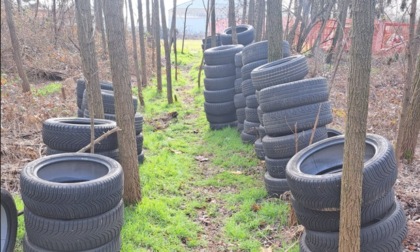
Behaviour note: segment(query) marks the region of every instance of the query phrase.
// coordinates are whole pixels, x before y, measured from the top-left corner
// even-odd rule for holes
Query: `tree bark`
[[[134,63],[136,79],[137,80],[138,96],[141,106],[144,106],[145,104],[143,96],[142,87],[142,81],[140,73],[138,58],[137,47],[136,37],[135,24],[133,13],[132,1],[130,0],[128,2],[130,16],[131,30],[132,34],[133,54]]]
[[[294,11],[295,20],[292,27],[288,33],[287,36],[287,41],[289,42],[290,46],[292,46],[294,42],[296,34],[296,29],[297,31],[298,26],[302,19],[301,13],[303,4],[302,5],[302,0],[295,0]]]
[[[119,159],[124,171],[124,202],[127,204],[135,204],[141,200],[141,191],[136,146],[134,123],[134,106],[132,102],[132,95],[128,62],[128,56],[126,46],[126,33],[124,29],[123,1],[105,0],[104,5],[105,22],[108,36],[108,45],[115,99],[116,118],[117,124],[121,129],[118,134]]]
[[[146,67],[147,65],[146,58],[146,54],[145,37],[144,30],[142,4],[142,0],[138,0],[138,10],[139,20],[138,18],[139,26],[139,34],[140,52],[141,61],[140,63],[141,67],[141,71],[142,79],[141,77],[142,84],[143,86],[147,86],[147,71]]]
[[[352,35],[352,43],[350,51],[350,62],[349,79],[347,87],[348,92],[347,99],[347,112],[345,133],[344,154],[341,188],[339,252],[353,252],[360,251],[360,233],[363,171],[365,150],[366,129],[368,110],[369,88],[370,77],[372,45],[374,26],[374,1],[366,0],[352,0],[353,19],[352,24],[353,30]]]
[[[192,4],[191,2],[186,8],[184,16],[184,22],[183,31],[182,46],[182,53],[184,53],[184,42],[185,38],[186,24],[186,17],[188,9]],[[207,31],[208,21],[207,23],[208,17],[206,17],[206,29]]]
[[[282,0],[273,0],[267,2],[267,26],[268,48],[268,63],[282,58],[283,53],[282,52],[282,42],[278,42],[283,40],[283,36],[282,13]]]
[[[341,45],[346,22],[347,15],[347,11],[349,6],[350,1],[346,0],[339,0],[338,3],[339,14],[337,22],[338,22],[336,28],[335,32],[330,49],[329,50],[326,59],[326,63],[329,64],[331,63],[335,48],[338,42]],[[340,50],[339,48],[336,52],[337,52],[341,51]]]
[[[96,30],[100,31],[101,35],[101,39],[103,52],[104,57],[107,54],[106,37],[104,25],[103,16],[102,0],[95,0],[94,5],[95,3],[95,20]]]
[[[157,89],[158,93],[162,93],[162,73],[161,58],[161,54],[160,33],[160,29],[159,8],[159,0],[153,0],[154,4],[153,9],[154,15],[153,15],[155,20],[154,22],[155,36],[156,56],[156,65]]]
[[[20,14],[22,10],[21,4],[22,6],[21,1],[23,0],[17,0],[18,12]]]
[[[172,90],[172,82],[171,69],[170,48],[168,38],[168,31],[166,21],[165,9],[164,0],[160,0],[161,18],[162,27],[163,33],[164,47],[165,53],[166,71],[167,91],[167,98],[168,104],[172,104],[173,103]]]
[[[174,59],[175,73],[175,80],[178,80],[177,75],[178,77],[177,60],[177,49],[176,45],[177,41],[177,37],[176,20],[176,10],[177,0],[173,0],[173,9],[171,25],[171,37],[173,41],[173,46],[175,61]]]
[[[255,0],[250,0],[249,3],[248,20],[248,24],[254,26],[255,28],[255,23],[254,19],[255,15]]]
[[[243,0],[243,5],[242,18],[241,23],[244,24],[246,23],[247,5],[247,0]]]
[[[255,40],[257,42],[262,40],[263,29],[265,14],[265,0],[257,0],[257,17],[255,29],[256,33]]]
[[[152,34],[151,24],[150,5],[150,0],[146,0],[146,24],[147,32],[150,34]]]
[[[232,31],[232,44],[238,44],[237,34],[236,29],[235,9],[235,4],[234,0],[229,0],[229,26],[231,27]]]
[[[102,97],[99,80],[98,65],[96,55],[95,43],[93,31],[93,27],[90,3],[89,1],[81,0],[75,0],[76,10],[77,30],[82,66],[83,74],[86,80],[86,90],[89,101],[89,115],[95,118],[104,118],[104,111]]]
[[[215,0],[211,0],[211,7],[210,11],[211,19],[211,46],[214,47],[216,46],[216,24],[215,7]]]
[[[36,1],[35,12],[34,19],[36,19],[38,14],[39,4],[39,0]]]
[[[5,10],[7,21],[8,26],[13,50],[13,58],[15,62],[18,72],[20,79],[21,77],[22,83],[22,90],[25,94],[25,92],[29,92],[31,91],[29,82],[28,81],[26,74],[23,67],[23,64],[20,53],[20,46],[18,38],[16,32],[15,24],[13,18],[12,4],[11,4],[10,0],[5,0],[4,2],[5,6]]]
[[[52,6],[53,22],[54,41],[54,47],[56,47],[57,43],[58,36],[57,31],[57,25],[56,8],[56,0],[53,0]]]

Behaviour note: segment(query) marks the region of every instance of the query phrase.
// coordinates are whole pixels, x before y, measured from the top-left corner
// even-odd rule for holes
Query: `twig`
[[[317,127],[320,114],[322,105],[322,103],[321,103],[318,110],[317,116],[315,120],[314,126],[312,130],[311,137],[309,143],[310,146],[312,144],[315,133]]]
[[[122,131],[121,130],[118,126],[114,128],[113,129],[108,131],[94,140],[93,144],[96,144],[103,140],[105,138],[114,133],[118,131]],[[93,143],[89,143],[89,144],[78,151],[75,153],[81,153],[86,152],[86,150],[90,149],[90,148],[92,144]]]
[[[333,86],[335,77],[338,69],[339,64],[341,60],[343,52],[347,42],[347,36],[346,38],[340,49],[339,55],[338,56],[337,61],[334,68],[333,75],[332,75],[329,87],[329,93],[331,93],[331,90]]]
[[[78,45],[68,36],[68,38],[70,41],[75,47],[79,52],[80,54],[80,49]]]

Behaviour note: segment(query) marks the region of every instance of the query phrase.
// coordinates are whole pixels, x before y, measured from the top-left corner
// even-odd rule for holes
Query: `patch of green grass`
[[[38,88],[36,88],[33,90],[33,94],[37,96],[47,96],[51,94],[60,92],[62,87],[62,84],[57,82],[54,82]]]

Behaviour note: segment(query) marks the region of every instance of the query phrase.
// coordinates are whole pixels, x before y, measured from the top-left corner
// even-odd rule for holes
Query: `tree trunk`
[[[175,0],[173,0],[173,9],[171,25],[171,34],[173,41],[173,47],[175,59],[174,63],[175,69],[175,80],[178,80],[177,75],[178,77],[177,60],[177,49],[176,45],[177,41],[177,37],[176,20],[176,9],[177,1]]]
[[[283,40],[283,36],[282,13],[282,0],[273,0],[267,2],[267,26],[268,48],[268,63],[282,58],[283,53],[282,52],[282,42],[278,42]]]
[[[299,54],[302,50],[303,45],[308,33],[309,33],[310,29],[308,27],[312,28],[311,27],[316,21],[316,17],[311,17],[313,21],[308,25],[307,23],[311,4],[312,3],[307,0],[303,0],[302,3],[302,8],[303,12],[301,16],[301,20],[299,34],[298,40],[296,45],[296,49]]]
[[[94,118],[104,118],[104,111],[100,86],[99,79],[98,67],[93,30],[93,27],[90,3],[89,1],[81,0],[75,0],[76,10],[77,30],[80,52],[82,63],[83,74],[86,80],[86,91],[91,105],[88,107],[90,116]]]
[[[36,19],[38,14],[39,4],[39,0],[36,1],[35,12],[34,19]]]
[[[23,64],[20,53],[20,47],[13,18],[12,4],[11,4],[10,0],[5,0],[4,2],[5,6],[5,10],[7,21],[8,26],[13,50],[13,58],[15,62],[18,72],[20,79],[21,77],[22,83],[22,90],[25,94],[25,92],[29,92],[31,91],[29,83],[25,72],[23,66]]]
[[[104,25],[103,16],[102,0],[95,0],[94,5],[95,3],[95,22],[96,28],[101,34],[101,38],[103,53],[104,57],[107,54],[106,37]]]
[[[255,41],[257,42],[262,40],[263,29],[265,13],[265,0],[257,0],[257,15],[256,26],[255,28],[256,32]]]
[[[133,204],[138,203],[141,199],[141,191],[138,164],[136,146],[134,122],[134,106],[132,100],[132,95],[128,62],[128,56],[126,46],[126,33],[124,29],[123,1],[105,0],[104,5],[105,22],[108,36],[108,45],[115,99],[116,118],[117,124],[121,129],[118,133],[119,161],[124,171],[124,202],[127,204]]]
[[[338,3],[339,7],[338,5],[339,12],[338,21],[335,32],[330,49],[329,50],[326,59],[326,63],[329,64],[331,63],[335,48],[337,44],[337,43],[342,44],[342,40],[346,22],[347,15],[347,11],[349,6],[350,1],[346,0],[339,0]],[[341,51],[338,48],[337,52]]]
[[[291,7],[293,2],[294,1],[290,0],[289,3],[287,11],[287,16],[286,29],[284,32],[284,33],[283,37],[286,38],[288,37],[289,31],[290,17],[291,11]]]
[[[18,12],[20,14],[22,9],[21,4],[22,6],[21,1],[23,0],[17,0]]]
[[[301,13],[302,11],[302,7],[303,5],[302,0],[295,0],[295,4],[294,8],[295,14],[294,12],[295,18],[295,20],[292,27],[287,35],[287,40],[289,43],[291,47],[295,41],[296,31],[298,27],[298,26],[302,19]]]
[[[52,6],[53,22],[54,41],[54,47],[56,47],[57,43],[58,36],[57,31],[57,25],[56,8],[56,0],[53,0]]]
[[[211,8],[210,12],[211,18],[211,46],[214,47],[216,46],[216,23],[215,6],[215,0],[211,0]]]
[[[160,29],[159,8],[159,0],[153,0],[154,2],[153,10],[154,14],[155,22],[154,20],[155,36],[156,56],[156,66],[157,70],[156,71],[157,83],[157,87],[158,93],[162,93],[162,73],[161,58],[161,54],[160,33]]]
[[[172,83],[171,70],[170,49],[168,38],[168,31],[166,23],[166,19],[165,10],[164,0],[160,0],[161,18],[162,27],[163,33],[164,46],[165,54],[166,70],[167,90],[167,98],[168,104],[172,104],[173,103],[172,90]]]
[[[406,52],[407,62],[407,71],[405,75],[404,95],[403,96],[402,105],[399,124],[399,128],[402,128],[402,126],[405,122],[406,112],[412,95],[411,90],[412,92],[413,75],[415,63],[415,56],[413,50],[415,47],[415,24],[417,0],[412,0],[411,7],[410,16],[409,35]],[[403,153],[401,151],[401,146],[398,142],[401,142],[403,137],[404,132],[401,130],[398,131],[397,142],[397,157],[401,157]]]
[[[147,32],[150,34],[152,34],[151,24],[150,5],[150,0],[146,0],[146,24]]]
[[[184,53],[184,42],[185,38],[186,24],[186,18],[188,9],[192,4],[191,2],[186,8],[184,16],[184,24],[183,31],[182,46],[182,53]],[[206,29],[207,31],[208,22],[206,22]],[[206,17],[206,20],[208,20],[208,17]]]
[[[345,133],[344,154],[341,188],[339,250],[341,252],[353,252],[360,251],[360,233],[362,193],[362,184],[365,149],[366,129],[368,110],[369,88],[371,64],[372,43],[374,27],[374,1],[366,0],[352,0],[353,17],[352,24],[353,30],[352,35],[352,43],[350,51],[350,62],[349,79],[347,87],[348,92],[347,99],[347,113]]]
[[[247,0],[243,0],[243,7],[242,18],[241,23],[244,24],[246,23],[247,5]]]
[[[138,0],[138,13],[139,17],[138,22],[139,20],[139,34],[140,52],[141,60],[140,64],[141,66],[142,84],[143,86],[147,86],[147,71],[146,67],[147,65],[146,58],[146,54],[145,39],[144,30],[142,4],[142,0]]]
[[[139,100],[141,105],[144,106],[145,104],[143,96],[142,87],[142,81],[140,76],[140,72],[138,59],[137,46],[136,38],[135,23],[133,13],[132,1],[130,0],[128,2],[128,3],[130,15],[131,29],[132,34],[133,54],[135,72],[137,83]]]
[[[206,18],[205,35],[204,44],[204,48],[202,49],[206,50],[208,33],[208,29],[210,17],[212,11],[210,7],[210,0],[207,1]],[[201,82],[201,74],[203,69],[204,59],[204,54],[203,52],[201,62],[199,67],[198,76],[197,81],[198,79],[198,88],[200,88]]]
[[[250,0],[249,3],[248,20],[248,24],[253,26],[255,27],[254,18],[255,16],[255,0]]]
[[[235,5],[234,0],[229,0],[229,26],[231,27],[232,31],[232,44],[238,44],[237,34],[236,29],[235,9]]]

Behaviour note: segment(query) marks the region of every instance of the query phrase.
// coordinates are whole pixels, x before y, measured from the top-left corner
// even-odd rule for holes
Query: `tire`
[[[236,79],[237,78],[241,78],[242,76],[241,68],[240,67],[236,67],[235,72]]]
[[[119,161],[119,151],[120,150],[116,149],[115,150],[99,152],[95,152],[94,154],[102,155],[103,156],[109,157],[117,161]],[[76,152],[71,152],[56,150],[51,148],[47,146],[46,151],[46,155],[48,156],[57,154],[70,153],[74,153]],[[90,154],[90,152],[85,152],[88,153]]]
[[[298,81],[281,84],[265,88],[259,91],[259,101],[262,111],[266,113],[310,104],[328,101],[329,93],[327,81],[325,78],[321,77],[310,79],[306,79]]]
[[[303,55],[295,55],[275,61],[269,63],[259,67],[255,68],[251,75],[252,80],[254,85],[257,90],[261,90],[268,87],[284,83],[300,80],[304,78],[308,72],[308,68],[307,64],[306,59]]]
[[[214,91],[232,88],[234,87],[234,85],[236,77],[235,75],[232,75],[230,76],[218,78],[206,78],[204,79],[204,83],[205,89],[210,91]]]
[[[233,122],[223,123],[210,123],[210,129],[213,130],[221,130],[221,129],[230,127],[231,128],[236,128],[238,123],[236,122],[238,121],[231,121]]]
[[[251,108],[246,107],[245,110],[245,116],[247,121],[250,122],[256,123],[260,124],[259,117],[258,119],[257,109]]]
[[[282,179],[274,178],[267,173],[269,172],[266,172],[264,176],[264,180],[266,189],[269,196],[272,197],[278,197],[282,194],[287,191],[289,191],[289,187],[286,179]]]
[[[332,122],[332,114],[331,109],[330,102],[324,102],[320,103],[312,104],[293,108],[277,111],[266,113],[263,114],[263,124],[265,127],[267,135],[278,136],[292,134],[296,130],[298,132],[310,129],[314,127],[315,122],[318,116],[317,127],[321,127],[327,124]]]
[[[234,58],[235,64],[235,65],[237,68],[241,68],[243,64],[242,63],[242,51],[237,53],[236,53]]]
[[[258,135],[260,139],[261,137],[261,139],[266,136],[266,133],[264,128],[261,124],[257,129],[258,131]]]
[[[266,156],[273,159],[281,159],[290,158],[297,153],[295,152],[299,151],[308,146],[310,141],[311,141],[313,129],[309,129],[311,130],[302,131],[296,134],[292,134],[278,137],[272,137],[268,135],[263,138],[262,142]],[[312,141],[314,143],[327,138],[327,132],[325,127],[316,128]],[[296,144],[298,145],[296,148]]]
[[[243,123],[239,123],[238,121],[237,128],[238,132],[242,132],[244,127]]]
[[[44,121],[42,133],[43,142],[49,147],[57,150],[75,152],[81,149],[90,143],[90,137],[91,133],[90,126],[90,118],[73,118],[51,118]],[[116,123],[114,121],[102,119],[94,119],[94,123],[95,139],[116,127]],[[118,148],[117,138],[117,134],[114,133],[104,139],[93,148],[98,151],[106,151],[113,150]]]
[[[138,156],[138,164],[143,164],[145,159],[143,150]]]
[[[250,44],[245,47],[244,48],[242,52],[242,64],[245,65],[251,62],[269,58],[268,57],[268,41],[266,40]],[[290,46],[288,42],[284,40],[283,39],[282,44],[283,58],[289,57],[290,55]]]
[[[303,225],[307,229],[314,231],[323,232],[338,232],[339,228],[340,212],[339,210],[335,211],[322,211],[314,210],[307,208],[303,206],[291,196],[291,201],[297,217],[299,224]],[[362,228],[372,223],[382,219],[389,211],[395,202],[395,195],[393,190],[390,190],[387,194],[373,202],[369,204],[363,204],[361,210],[361,222]]]
[[[243,45],[245,46],[253,42],[255,35],[255,31],[253,26],[246,24],[241,24],[236,26],[237,38],[238,43]],[[232,28],[230,27],[226,29],[220,34],[221,42],[224,45],[228,45],[232,44]]]
[[[120,235],[109,242],[99,247],[92,249],[81,251],[79,252],[111,252],[120,251],[121,247],[121,240]],[[25,252],[53,252],[55,251],[46,250],[36,246],[29,241],[26,235],[25,236],[23,242],[23,247]]]
[[[204,97],[206,102],[213,103],[219,103],[233,101],[234,96],[235,94],[235,90],[234,88],[230,88],[230,89],[219,90],[215,91],[210,91],[204,90]]]
[[[246,98],[242,95],[244,94],[240,93],[234,96],[234,100],[235,106],[237,109],[244,108],[246,107]]]
[[[285,172],[287,164],[290,159],[291,158],[279,159],[272,159],[266,156],[265,157],[265,162],[266,170],[271,177],[275,178],[279,178],[286,179],[286,174]]]
[[[263,59],[257,61],[251,62],[245,65],[244,64],[242,68],[241,67],[242,79],[245,80],[251,79],[251,72],[258,67],[265,65],[268,62],[267,59]]]
[[[235,63],[235,55],[243,49],[243,45],[221,45],[223,46],[219,46],[207,49],[204,53],[204,58],[206,65],[220,65],[232,63]]]
[[[245,144],[252,144],[258,139],[256,135],[252,135],[245,132],[245,126],[244,124],[244,129],[241,133],[240,135],[241,137],[242,142]]]
[[[372,251],[390,252],[401,251],[401,245],[407,233],[406,218],[403,208],[399,202],[396,201],[384,218],[376,222],[361,228],[360,233],[360,251]],[[306,236],[305,240],[308,247],[311,251],[338,251],[339,232],[321,232],[306,230]]]
[[[253,85],[252,86],[252,82],[249,78],[248,80],[242,81],[242,92],[245,97],[249,96],[250,95],[254,95],[255,93],[255,89]]]
[[[304,230],[303,233],[300,239],[299,240],[299,246],[300,252],[312,252],[308,247],[305,240],[306,240],[306,233]]]
[[[140,155],[142,153],[143,145],[144,140],[143,135],[141,132],[140,134],[136,135],[136,140],[137,154]]]
[[[261,124],[262,126],[263,124],[263,113],[259,105],[257,108],[257,113],[259,120]]]
[[[341,171],[341,167],[343,163],[344,143],[344,135],[325,139],[318,142],[300,151],[291,158],[286,168],[286,175],[294,198],[302,205],[313,210],[336,209],[340,209]],[[369,204],[389,192],[396,181],[397,175],[397,166],[392,145],[384,137],[372,134],[367,134],[365,144],[365,160],[363,169],[362,202]]]
[[[84,110],[83,110],[79,108],[78,107],[77,116],[78,117],[82,117],[83,119],[84,115]]]
[[[79,98],[83,98],[83,94],[86,88],[86,83],[85,79],[78,79],[76,82],[76,96]],[[107,81],[100,81],[100,85],[102,90],[113,90],[113,84]]]
[[[206,114],[206,119],[207,117],[208,122],[213,123],[220,124],[232,122],[237,120],[236,113],[237,112],[229,114],[222,115],[218,115]]]
[[[337,130],[331,128],[327,128],[327,134],[328,138],[338,136],[343,134],[343,133]]]
[[[240,108],[236,110],[236,114],[238,122],[243,124],[243,122],[244,122],[246,118],[245,113],[245,108]]]
[[[35,214],[47,218],[66,220],[80,218],[87,218],[102,214],[115,207],[122,198],[123,190],[123,174],[121,166],[118,162],[110,158],[96,154],[78,153],[65,153],[40,158],[27,164],[22,171],[20,176],[21,192],[22,199],[25,205],[25,213],[27,208]]]
[[[104,113],[111,114],[116,114],[115,107],[115,102],[114,93],[113,91],[105,90],[101,90],[103,102],[104,112]],[[138,100],[137,97],[133,96],[132,97],[134,112],[132,113],[136,113],[138,104]]]
[[[28,209],[24,210],[25,222],[25,228],[28,241],[35,246],[48,250],[55,251],[78,251],[91,250],[102,246],[110,242],[119,236],[123,223],[124,205],[121,199],[118,204],[109,211],[89,218],[64,220],[56,219],[51,219],[36,215]]]
[[[17,212],[15,203],[13,198],[11,194],[5,189],[1,188],[1,251],[8,252],[13,252],[15,246],[17,231]]]
[[[237,78],[234,83],[235,93],[236,94],[242,93],[242,78]]]
[[[254,149],[256,153],[257,158],[261,160],[264,160],[265,155],[262,144],[261,139],[257,139],[254,143]]]
[[[255,93],[254,95],[250,95],[246,97],[246,107],[251,108],[255,108],[255,110],[258,106],[259,105],[257,101],[257,99]]]
[[[258,130],[257,130],[260,124],[259,123],[251,122],[250,122],[246,120],[244,122],[244,132],[251,135],[256,136],[258,135]]]
[[[143,121],[144,123],[143,115],[137,112],[135,115],[134,119],[135,133],[137,135],[141,133],[143,128]]]
[[[234,64],[232,63],[228,63],[230,64],[212,65],[205,65],[204,67],[204,71],[206,78],[220,78],[224,77],[233,76],[236,78],[235,74],[236,68]]]
[[[229,102],[219,103],[211,103],[205,102],[204,104],[204,108],[206,113],[212,115],[222,115],[235,114],[236,110],[236,109],[235,105],[233,101]]]

